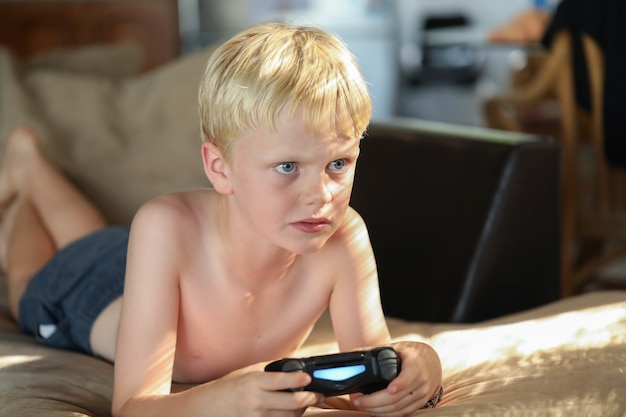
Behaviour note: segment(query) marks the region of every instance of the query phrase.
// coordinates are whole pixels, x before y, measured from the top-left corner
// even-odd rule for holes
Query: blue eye
[[[329,166],[332,171],[340,171],[346,168],[347,163],[345,159],[338,159],[340,160],[333,161]]]
[[[295,172],[297,168],[296,163],[292,162],[285,162],[277,165],[275,168],[279,173],[284,174],[291,174]]]

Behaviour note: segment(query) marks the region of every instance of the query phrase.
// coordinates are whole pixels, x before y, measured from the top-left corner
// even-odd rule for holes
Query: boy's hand
[[[249,372],[243,372],[239,371],[196,388],[206,389],[204,399],[212,403],[206,407],[212,410],[211,415],[246,417],[264,416],[289,417],[300,417],[309,406],[321,403],[325,398],[320,394],[306,391],[284,392],[284,390],[303,387],[309,384],[311,380],[308,374],[301,372],[265,372],[256,370]]]
[[[400,373],[389,385],[386,389],[367,395],[353,395],[353,403],[357,408],[377,416],[392,417],[403,417],[413,414],[424,406],[437,392],[441,385],[442,377],[441,363],[437,354],[429,345],[417,342],[400,342],[393,345],[402,360],[402,368]]]

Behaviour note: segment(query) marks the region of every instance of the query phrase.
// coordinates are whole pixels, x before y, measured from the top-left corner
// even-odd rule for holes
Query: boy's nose
[[[321,206],[329,203],[332,199],[333,194],[332,191],[332,186],[331,182],[325,174],[324,175],[311,179],[304,188],[301,196],[303,204],[308,205],[316,204]]]

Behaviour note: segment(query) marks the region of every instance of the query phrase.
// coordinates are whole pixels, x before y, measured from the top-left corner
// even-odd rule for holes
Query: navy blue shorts
[[[122,295],[123,290],[129,231],[129,226],[116,226],[97,231],[72,243],[58,252],[30,281],[20,302],[18,323],[24,331],[34,334],[41,343],[60,348],[81,351],[89,354],[93,354],[90,344],[90,333],[95,320],[98,316],[109,304]]]

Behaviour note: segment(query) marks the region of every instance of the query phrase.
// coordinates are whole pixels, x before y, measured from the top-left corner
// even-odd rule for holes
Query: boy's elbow
[[[122,407],[114,401],[111,408],[111,416],[114,417],[124,417],[123,410],[122,412]]]
[[[114,394],[111,409],[111,417],[128,417],[132,414],[128,412],[127,407],[129,400],[121,401]]]

